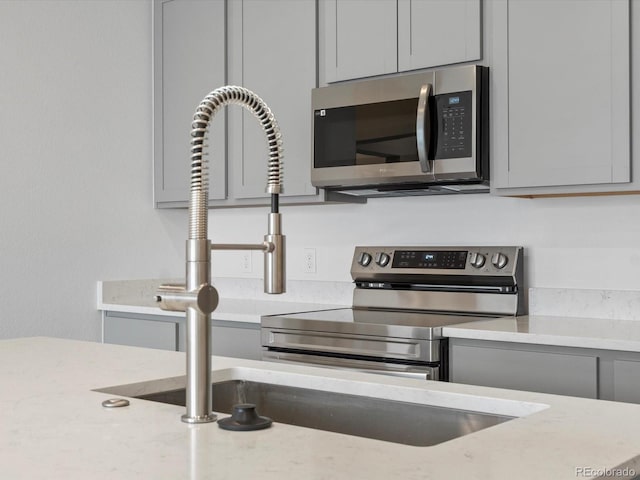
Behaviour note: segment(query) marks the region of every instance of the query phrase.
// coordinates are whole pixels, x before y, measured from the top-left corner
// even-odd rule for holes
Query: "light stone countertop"
[[[640,320],[624,320],[538,315],[525,316],[491,319],[469,322],[443,328],[443,335],[453,338],[459,338],[523,343],[612,350],[635,352],[640,352]]]
[[[113,396],[91,390],[112,386],[184,375],[184,353],[47,338],[25,338],[0,341],[0,462],[3,478],[20,479],[217,479],[349,479],[386,480],[397,477],[404,480],[453,479],[576,479],[618,473],[610,469],[627,469],[627,474],[615,478],[629,478],[640,471],[640,405],[432,382],[318,368],[213,357],[213,380],[244,378],[419,403],[514,415],[522,417],[431,447],[413,447],[276,423],[272,428],[256,432],[230,432],[219,429],[216,424],[187,425],[178,420],[185,408],[133,399],[128,407],[108,410],[100,402]]]
[[[283,295],[266,295],[261,292],[262,284],[261,280],[245,279],[236,280],[218,279],[215,285],[221,296],[218,306],[212,314],[212,320],[252,323],[260,324],[260,316],[350,307],[351,285],[343,282],[310,282],[317,293],[311,297],[294,292]],[[100,281],[97,287],[97,310],[140,314],[185,317],[184,312],[161,311],[153,299],[157,288],[164,280],[151,279],[149,280]],[[222,296],[228,293],[234,296]],[[313,297],[314,301],[308,299]]]
[[[542,314],[475,321],[442,328],[447,337],[601,349],[640,352],[640,320],[629,314],[640,301],[636,292],[614,292],[531,289],[532,311],[582,311],[575,305],[587,305],[603,318],[590,318],[565,314]],[[236,295],[246,292],[247,298],[223,297],[212,315],[213,320],[244,322],[259,324],[261,315],[270,315],[350,307],[351,285],[344,282],[297,282],[292,285],[294,292],[283,301],[281,296],[268,296],[261,293],[261,281],[248,279],[217,279],[219,291]],[[163,311],[156,306],[152,296],[162,280],[142,280],[98,282],[97,309],[105,311],[184,317],[184,313]],[[611,317],[618,314],[621,318]],[[549,305],[556,305],[555,310]]]
[[[266,301],[262,300],[227,298],[222,298],[215,311],[211,313],[212,320],[251,323],[259,324],[262,315],[272,315],[290,313],[304,312],[337,308],[344,308],[344,305],[334,305],[291,302]],[[180,317],[185,317],[185,312],[164,311],[153,305],[106,304],[104,303],[99,305],[98,309],[106,311],[132,313],[151,315],[160,315]]]

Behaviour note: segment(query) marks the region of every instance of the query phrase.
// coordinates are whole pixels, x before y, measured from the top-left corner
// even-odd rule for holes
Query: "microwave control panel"
[[[472,156],[472,123],[473,114],[472,95],[471,91],[435,95],[434,99],[435,117],[436,121],[434,126],[436,130],[434,135],[435,149],[433,157],[437,159],[463,158]]]

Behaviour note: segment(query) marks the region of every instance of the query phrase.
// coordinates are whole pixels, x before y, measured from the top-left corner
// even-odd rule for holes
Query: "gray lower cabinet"
[[[262,353],[260,331],[260,325],[258,324],[212,320],[212,332],[211,347],[213,355],[258,360],[262,359]],[[186,351],[186,323],[180,322],[178,326],[178,351]]]
[[[585,355],[554,351],[536,350],[522,346],[515,348],[510,344],[494,342],[471,343],[453,338],[450,344],[450,381],[460,383],[574,396],[590,398],[598,398],[598,357],[591,355]]]
[[[634,403],[640,403],[640,353],[594,349],[451,338],[449,342],[450,382],[582,397]]]
[[[116,312],[103,312],[103,339],[104,343],[134,346],[167,350],[178,350],[178,322],[169,317],[159,317],[131,314],[123,314]]]
[[[103,313],[104,323],[104,343],[109,343],[177,351],[185,351],[186,339],[186,325],[185,318],[160,315],[146,315],[123,312],[112,312],[108,311]],[[212,320],[212,354],[222,356],[260,360],[262,355],[259,324],[216,320]]]
[[[640,403],[640,359],[635,360],[619,359],[613,361],[613,400],[634,403]]]

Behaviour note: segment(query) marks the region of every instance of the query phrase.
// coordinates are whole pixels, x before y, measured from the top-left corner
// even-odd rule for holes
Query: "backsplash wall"
[[[284,232],[287,236],[289,278],[321,280],[350,281],[349,271],[353,247],[361,244],[384,245],[524,245],[528,287],[625,290],[640,290],[640,209],[640,195],[545,198],[532,199],[495,197],[487,194],[476,195],[371,199],[366,205],[334,205],[299,207],[282,207]],[[256,241],[261,239],[266,227],[266,209],[253,208],[245,210],[211,210],[210,215],[210,237],[216,241]],[[240,263],[232,254],[215,252],[214,257],[214,275],[234,277],[239,276],[257,277],[261,268],[260,253],[253,260],[254,274],[245,274],[238,268]],[[311,275],[303,270],[304,248],[316,248],[317,272]]]

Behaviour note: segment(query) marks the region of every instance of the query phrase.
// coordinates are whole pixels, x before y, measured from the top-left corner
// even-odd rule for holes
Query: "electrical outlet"
[[[250,251],[243,251],[240,256],[241,260],[241,272],[246,273],[252,273],[252,252]]]
[[[303,268],[305,273],[316,273],[316,250],[313,248],[304,248],[304,261]]]

